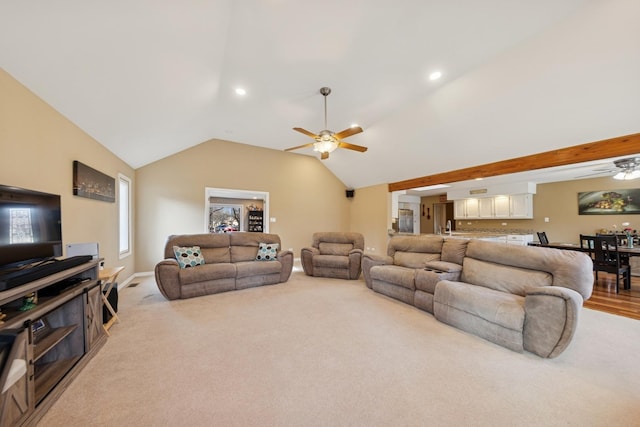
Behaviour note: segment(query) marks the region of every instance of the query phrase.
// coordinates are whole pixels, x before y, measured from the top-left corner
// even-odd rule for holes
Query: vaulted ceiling
[[[337,149],[324,164],[349,187],[355,188],[397,181],[639,132],[640,102],[640,2],[633,0],[465,0],[453,1],[417,0],[212,0],[99,2],[91,0],[71,0],[63,2],[25,1],[0,2],[0,66],[18,80],[135,169],[213,138],[280,150],[312,141],[291,129],[298,126],[317,133],[324,128],[323,99],[318,90],[325,85],[333,90],[328,99],[328,128],[337,132],[357,122],[365,131],[346,140],[369,148],[365,153]],[[307,147],[289,155],[319,155]],[[432,82],[428,75],[440,70],[443,77]],[[247,91],[243,97],[234,92],[240,86]]]

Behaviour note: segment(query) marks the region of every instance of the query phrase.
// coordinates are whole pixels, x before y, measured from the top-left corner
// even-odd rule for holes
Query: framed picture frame
[[[76,160],[73,163],[73,194],[80,197],[109,202],[115,202],[115,179]]]
[[[35,320],[31,325],[32,333],[37,336],[42,335],[45,331],[49,329],[49,326],[45,319],[46,318],[42,318]]]
[[[619,189],[615,190],[610,190],[586,192],[582,192],[578,193],[578,210],[579,215],[615,215],[640,214],[640,189]]]

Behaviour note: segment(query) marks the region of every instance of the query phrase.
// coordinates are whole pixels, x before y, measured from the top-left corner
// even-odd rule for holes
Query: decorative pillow
[[[279,247],[279,243],[259,243],[259,248],[257,253],[256,260],[261,261],[267,261],[276,260],[277,254]]]
[[[201,250],[199,246],[185,247],[173,246],[174,253],[177,260],[181,268],[195,267],[196,266],[205,264],[205,261],[202,255]]]

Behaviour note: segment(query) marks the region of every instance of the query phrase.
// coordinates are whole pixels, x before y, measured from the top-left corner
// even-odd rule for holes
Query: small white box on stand
[[[99,259],[99,244],[96,242],[91,242],[89,243],[75,243],[66,245],[66,256],[69,257],[81,255],[91,255],[95,259]],[[101,263],[100,268],[103,269],[103,263]]]

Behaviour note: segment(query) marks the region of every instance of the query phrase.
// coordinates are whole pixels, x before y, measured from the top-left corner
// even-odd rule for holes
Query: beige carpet
[[[571,346],[558,359],[546,360],[528,353],[515,353],[436,321],[427,313],[372,292],[361,281],[309,278],[296,269],[288,283],[179,301],[168,302],[160,295],[152,278],[120,292],[119,322],[111,329],[112,337],[41,421],[40,426],[468,426],[640,426],[640,322],[583,308],[581,323]]]

